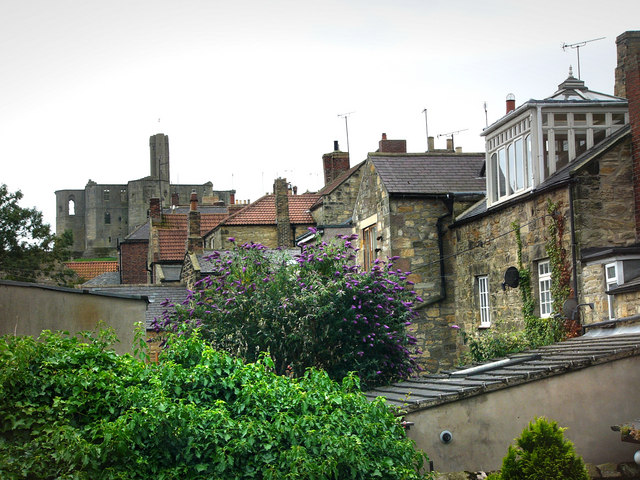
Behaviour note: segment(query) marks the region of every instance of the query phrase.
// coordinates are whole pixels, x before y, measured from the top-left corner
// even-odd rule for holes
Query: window
[[[605,275],[606,289],[607,291],[618,286],[618,271],[616,263],[610,263],[605,265]],[[616,319],[615,310],[615,299],[613,295],[607,295],[608,303],[608,307],[609,319]]]
[[[490,159],[491,179],[490,177],[491,189],[491,197],[494,202],[518,193],[532,186],[533,180],[533,167],[530,135],[526,135],[515,137],[511,142],[506,145],[501,147],[491,154]]]
[[[553,299],[551,293],[551,273],[549,260],[539,262],[538,267],[538,280],[540,304],[540,317],[547,318],[551,316]]]
[[[111,222],[111,216],[109,212],[105,212],[104,217],[104,223],[106,224],[110,224]]]
[[[103,192],[103,200],[104,202],[108,202],[110,198],[110,190],[108,189],[104,189]]]
[[[68,213],[70,216],[74,216],[75,214],[75,202],[73,198],[70,198],[68,202]]]
[[[120,189],[120,199],[121,203],[126,203],[127,199],[127,190],[125,189]]]
[[[364,268],[366,271],[370,270],[376,257],[376,250],[377,246],[376,237],[376,230],[375,224],[370,226],[363,229],[363,242],[364,264]]]
[[[490,312],[489,284],[488,280],[488,276],[477,276],[478,286],[478,293],[480,312],[480,327],[489,327],[491,323]]]

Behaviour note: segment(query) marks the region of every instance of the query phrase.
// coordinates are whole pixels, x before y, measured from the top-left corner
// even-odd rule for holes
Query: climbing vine
[[[547,211],[551,219],[548,228],[548,233],[549,237],[545,247],[549,257],[551,273],[551,292],[553,300],[552,308],[555,313],[562,312],[562,307],[564,303],[573,293],[571,286],[571,267],[568,258],[567,250],[563,246],[562,241],[565,231],[565,219],[560,211],[558,203],[554,203],[549,198],[547,206]]]
[[[522,247],[523,247],[521,235],[520,225],[518,221],[514,221],[511,225],[514,231],[516,236],[519,277],[519,284],[522,301],[522,311],[525,321],[534,318],[535,303],[533,298],[531,280],[531,271],[528,267],[524,267],[522,260]]]

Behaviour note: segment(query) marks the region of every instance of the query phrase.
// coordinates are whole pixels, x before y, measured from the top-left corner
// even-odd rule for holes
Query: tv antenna
[[[562,48],[565,52],[567,48],[571,48],[576,49],[577,53],[577,61],[578,79],[581,79],[580,66],[580,58],[579,51],[580,53],[580,48],[584,46],[588,43],[604,39],[605,37],[601,37],[593,39],[584,41],[571,44],[563,43]]]
[[[427,140],[427,153],[429,150],[429,138],[428,129],[427,112],[427,108],[426,108],[421,112],[424,113],[425,119],[426,136]]]
[[[356,113],[354,111],[336,115],[339,117],[343,117],[345,121],[346,134],[347,148],[347,153],[349,153],[349,144],[348,125],[348,118],[351,114]]]
[[[436,135],[438,136],[438,138],[445,136],[446,137],[450,137],[452,141],[452,148],[456,148],[454,146],[454,135],[469,130],[467,129],[464,129],[460,130],[444,133]]]

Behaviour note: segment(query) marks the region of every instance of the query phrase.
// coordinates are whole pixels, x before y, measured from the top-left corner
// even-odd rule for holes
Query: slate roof
[[[118,263],[115,259],[114,261],[94,261],[72,262],[65,262],[66,267],[76,272],[79,277],[86,280],[89,280],[98,276],[106,272],[116,272],[118,269]]]
[[[230,216],[219,224],[224,225],[276,225],[276,216],[275,195],[271,194],[267,194],[236,213]],[[311,207],[321,198],[321,195],[313,193],[306,193],[298,195],[289,195],[288,199],[289,213],[291,224],[315,224],[310,212]]]
[[[485,158],[484,153],[428,153],[408,154],[370,153],[369,156],[389,193],[394,194],[427,194],[466,193],[483,193],[486,189],[486,180],[480,174]]]
[[[362,167],[366,162],[365,160],[352,167],[348,170],[344,172],[332,181],[328,183],[320,189],[317,193],[321,195],[326,195],[332,192],[346,180],[350,177]]]
[[[97,276],[84,283],[83,287],[85,286],[92,287],[90,286],[118,285],[120,284],[120,271],[115,271],[113,272],[107,272]]]
[[[148,242],[149,238],[150,225],[150,221],[148,219],[145,223],[137,227],[132,233],[125,237],[124,242],[131,241],[144,241]]]
[[[365,393],[368,398],[385,397],[389,404],[399,407],[409,412],[420,410],[514,386],[629,357],[640,355],[640,329],[630,327],[617,329],[621,333],[602,336],[602,330],[591,332],[581,337],[513,355],[505,359],[476,365],[470,368],[462,368],[439,374],[429,375],[379,388]]]
[[[188,292],[184,286],[133,285],[119,285],[117,286],[102,286],[86,289],[94,293],[124,296],[147,297],[149,302],[145,316],[146,329],[150,329],[154,319],[161,316],[167,308],[161,305],[167,298],[174,304],[180,304],[186,299]]]
[[[158,235],[159,261],[171,261],[182,262],[186,251],[186,242],[188,235],[188,214],[164,214],[162,224],[157,228]],[[201,213],[201,224],[200,233],[203,236],[215,227],[229,215],[225,213]]]

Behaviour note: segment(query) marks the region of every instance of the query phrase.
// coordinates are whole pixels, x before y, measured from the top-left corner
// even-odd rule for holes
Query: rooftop
[[[222,225],[276,225],[276,215],[275,194],[267,194],[249,205],[220,223]],[[290,221],[293,224],[315,224],[310,212],[311,207],[321,198],[321,195],[313,193],[306,193],[298,195],[288,195],[288,201]]]

